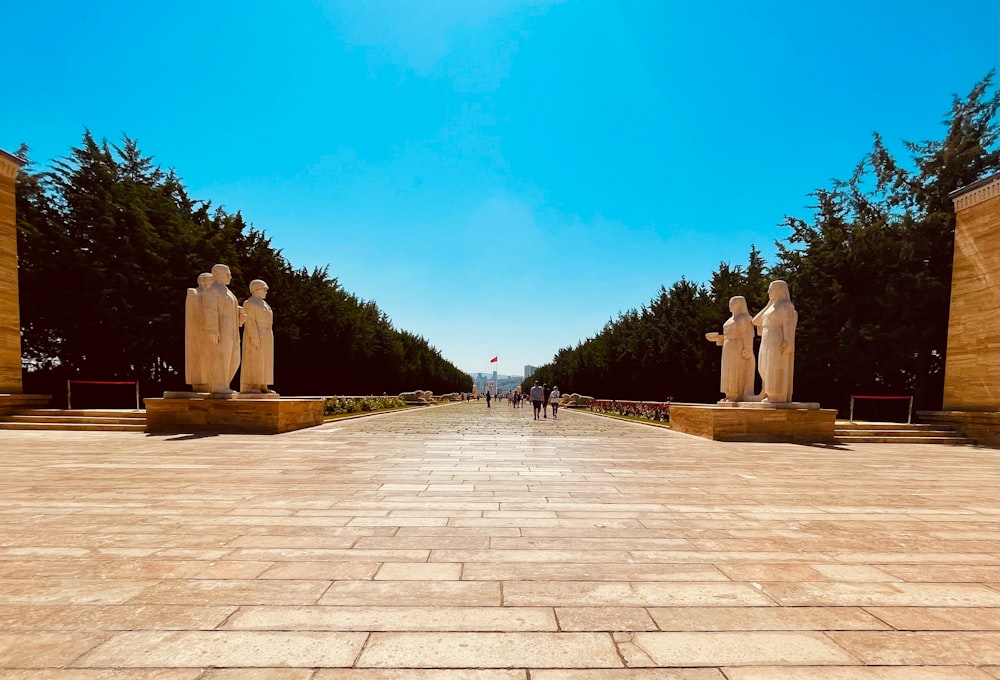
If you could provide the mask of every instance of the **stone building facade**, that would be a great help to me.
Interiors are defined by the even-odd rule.
[[[982,443],[1000,446],[1000,175],[995,175],[952,193],[956,214],[955,244],[942,412],[921,414],[924,420],[947,421]]]
[[[0,394],[20,394],[22,390],[22,379],[17,253],[15,195],[15,181],[19,170],[24,163],[21,159],[0,149]]]

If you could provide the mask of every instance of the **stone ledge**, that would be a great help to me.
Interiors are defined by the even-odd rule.
[[[51,395],[42,395],[22,394],[18,393],[12,394],[5,394],[0,394],[0,415],[3,415],[25,409],[46,407],[51,401]]]
[[[718,441],[743,442],[830,443],[835,442],[834,427],[837,411],[833,409],[776,407],[766,408],[762,404],[751,408],[735,408],[731,406],[700,404],[683,404],[673,403],[670,408],[670,418],[671,428],[676,431]]]
[[[278,434],[323,424],[324,403],[322,398],[207,399],[187,398],[171,399],[151,398],[145,400],[146,410],[146,433],[169,434],[200,432],[263,434]]]
[[[1000,448],[1000,411],[918,411],[917,415],[921,422],[933,424],[942,424],[952,427],[966,437],[973,440],[978,444],[992,448]]]

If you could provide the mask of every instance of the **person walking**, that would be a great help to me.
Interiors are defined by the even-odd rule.
[[[557,419],[557,415],[561,394],[557,386],[554,385],[550,393],[549,397],[549,401],[552,408],[553,416],[554,419]]]
[[[543,383],[543,402],[542,406],[543,410],[543,418],[547,418],[547,414],[548,410],[550,393],[551,391],[547,384]]]
[[[533,412],[534,420],[538,420],[540,415],[544,398],[544,390],[539,381],[536,380],[529,394],[533,407]]]

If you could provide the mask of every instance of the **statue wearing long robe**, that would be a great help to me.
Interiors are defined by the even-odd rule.
[[[209,343],[209,387],[211,392],[218,394],[233,393],[230,385],[240,363],[240,347],[239,328],[242,322],[239,303],[228,287],[231,277],[230,269],[224,265],[216,265],[212,267],[213,283],[201,294],[203,298],[203,314],[205,329]]]
[[[195,392],[209,391],[209,371],[208,366],[210,350],[204,323],[203,299],[202,294],[213,281],[212,275],[208,273],[203,273],[198,276],[198,288],[188,288],[185,309],[185,382],[191,385]]]
[[[730,301],[731,318],[724,323],[722,337],[722,352],[720,384],[720,391],[724,393],[727,401],[746,401],[752,399],[754,392],[755,362],[753,352],[754,327],[752,318],[748,311],[746,301],[742,296],[734,296]]]
[[[791,301],[787,283],[779,280],[771,283],[769,287],[769,303],[754,318],[753,322],[760,332],[761,343],[758,361],[758,368],[762,381],[762,401],[773,403],[791,402],[793,387],[794,357],[794,339],[797,322],[797,314]]]
[[[243,355],[240,384],[242,393],[271,393],[267,386],[274,383],[273,311],[264,299],[268,289],[266,284],[260,280],[256,280],[251,283],[252,296],[244,302],[243,309],[246,317],[243,336]]]

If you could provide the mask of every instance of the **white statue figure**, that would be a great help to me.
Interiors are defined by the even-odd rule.
[[[210,351],[204,323],[203,304],[204,300],[203,293],[213,281],[213,275],[209,273],[203,273],[198,276],[198,287],[187,289],[185,325],[185,382],[192,385],[194,392],[205,392],[209,390],[208,366]]]
[[[766,306],[752,319],[761,336],[761,343],[758,362],[758,367],[762,380],[762,402],[773,403],[791,402],[793,386],[794,352],[794,339],[797,321],[797,314],[791,301],[787,282],[780,280],[771,282],[768,290],[769,300]]]
[[[754,331],[753,320],[749,313],[745,297],[735,296],[729,300],[729,306],[732,316],[724,324],[722,333],[707,333],[706,338],[722,346],[720,391],[725,394],[725,401],[732,402],[753,400],[754,392],[755,362],[753,352],[753,343]]]
[[[242,311],[236,298],[228,288],[232,278],[229,266],[217,264],[212,267],[213,282],[201,295],[203,302],[203,317],[209,351],[208,372],[208,385],[211,392],[217,394],[233,394],[230,384],[240,364],[240,347],[239,328],[242,323]]]
[[[254,394],[273,393],[267,386],[274,383],[273,372],[273,311],[265,300],[269,288],[263,280],[255,279],[250,284],[251,297],[245,301],[243,307],[246,317],[243,338],[243,356],[240,385],[240,392]]]

